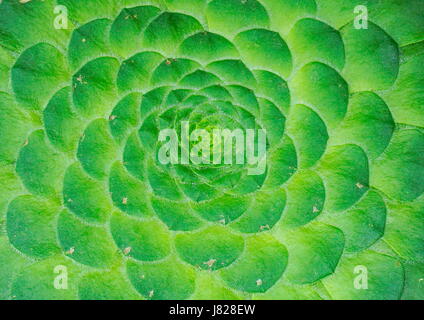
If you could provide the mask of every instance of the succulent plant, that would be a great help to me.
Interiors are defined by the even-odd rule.
[[[0,262],[0,299],[424,299],[424,2],[419,0],[126,0],[3,0],[0,5]],[[259,175],[248,175],[248,165],[161,164],[157,159],[159,131],[165,128],[177,128],[185,120],[196,128],[265,129],[267,133],[267,169]],[[355,27],[356,7],[363,4],[370,13],[366,28]]]

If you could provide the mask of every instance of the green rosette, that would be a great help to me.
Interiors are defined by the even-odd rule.
[[[0,234],[0,299],[424,299],[424,43],[424,3],[420,0],[147,0],[28,0],[3,0],[0,5]],[[261,174],[249,175],[250,164],[228,164],[162,163],[157,159],[161,129],[172,128],[181,134],[181,122],[190,122],[190,129],[267,130],[266,165]],[[358,6],[368,11],[367,28],[357,28]]]

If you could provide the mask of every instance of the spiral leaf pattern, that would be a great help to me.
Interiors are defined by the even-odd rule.
[[[0,3],[0,287],[0,299],[424,299],[424,3],[419,0],[398,1],[316,0],[65,0],[25,1],[5,0]],[[263,129],[267,131],[265,172],[250,176],[251,164],[163,164],[158,159],[160,131],[169,127],[181,133],[180,123],[188,122],[191,129],[227,128],[232,130]],[[356,28],[356,6],[364,4],[370,13],[366,28]],[[67,290],[55,287],[58,266],[67,272]],[[67,28],[54,28],[59,8],[66,9]],[[361,272],[367,272],[366,281],[366,288],[356,286]]]

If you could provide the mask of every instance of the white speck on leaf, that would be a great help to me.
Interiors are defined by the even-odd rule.
[[[217,260],[215,259],[210,259],[209,261],[202,263],[205,264],[210,268],[212,268],[212,267],[215,263]]]
[[[84,77],[81,75],[79,75],[76,79],[79,83],[84,84],[88,84],[86,83],[88,82],[84,81]]]

